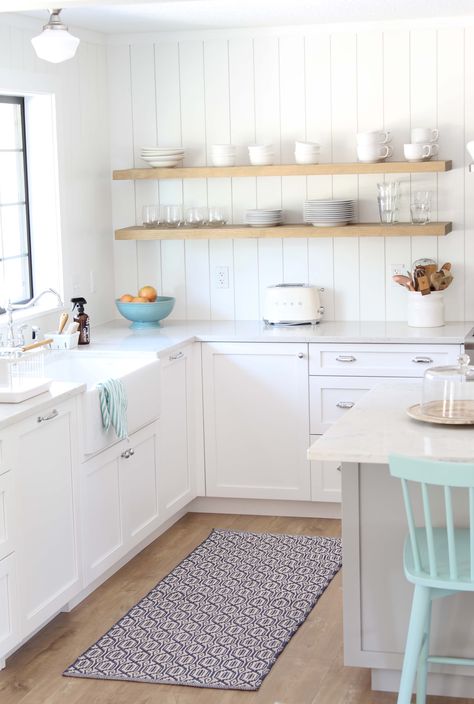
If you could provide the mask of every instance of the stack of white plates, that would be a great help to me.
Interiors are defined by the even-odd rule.
[[[252,227],[270,227],[280,225],[282,222],[282,209],[252,209],[246,211],[246,215],[245,219],[247,224]]]
[[[354,200],[330,199],[319,199],[317,200],[304,200],[303,211],[304,222],[316,226],[338,226],[348,224],[352,219],[354,215]]]
[[[143,147],[141,150],[141,159],[145,161],[150,167],[174,167],[181,164],[184,157],[184,149],[180,147]]]

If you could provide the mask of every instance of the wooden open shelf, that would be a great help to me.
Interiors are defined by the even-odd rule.
[[[228,225],[217,228],[212,227],[196,228],[185,227],[173,228],[151,228],[140,226],[123,228],[115,231],[115,240],[209,239],[262,238],[312,238],[345,237],[396,236],[425,236],[430,235],[443,236],[452,231],[452,222],[431,222],[424,225],[414,225],[410,223],[399,223],[391,225],[385,225],[378,223],[360,223],[334,227],[314,227],[310,225],[298,224],[291,224],[274,227],[257,228],[241,225]]]
[[[120,170],[113,171],[113,180],[169,179],[231,177],[284,176],[339,175],[356,174],[423,173],[444,172],[452,169],[452,162],[448,160],[430,160],[425,162],[394,162],[362,163],[358,162],[350,163],[328,163],[307,165],[291,164],[279,164],[267,166],[253,166],[213,167],[209,166],[195,167],[153,168],[149,167]]]

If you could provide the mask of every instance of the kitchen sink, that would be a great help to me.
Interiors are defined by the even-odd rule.
[[[97,384],[110,378],[116,378],[122,381],[127,395],[128,405],[127,411],[128,423],[128,433],[130,434],[157,418],[160,413],[160,386],[159,363],[156,355],[85,350],[74,350],[65,352],[52,352],[45,355],[45,375],[56,381],[80,382],[87,384],[87,391],[82,395],[83,415],[83,450],[86,455],[95,454],[117,441],[114,429],[110,428],[107,432],[103,429]]]

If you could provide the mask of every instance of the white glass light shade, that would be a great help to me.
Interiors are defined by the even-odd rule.
[[[32,39],[32,44],[38,57],[47,61],[54,63],[58,63],[73,58],[80,42],[80,40],[69,33],[66,29],[50,28],[46,27],[41,34]]]

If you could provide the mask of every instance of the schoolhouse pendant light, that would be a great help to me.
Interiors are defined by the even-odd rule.
[[[74,57],[80,40],[69,33],[68,28],[61,20],[60,15],[61,9],[51,9],[48,23],[43,27],[43,31],[37,36],[32,39],[32,44],[38,57],[52,63],[59,63]]]

